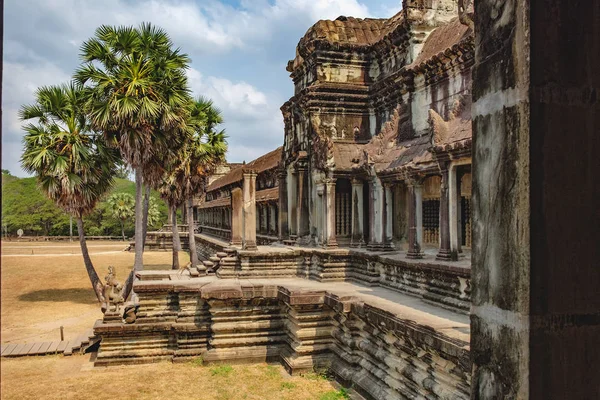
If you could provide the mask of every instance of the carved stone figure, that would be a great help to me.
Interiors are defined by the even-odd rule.
[[[104,294],[106,305],[106,311],[113,311],[110,307],[114,306],[114,312],[119,312],[120,305],[124,304],[124,299],[121,293],[123,287],[121,283],[116,280],[116,275],[113,267],[109,265],[108,269],[108,273],[105,278],[106,282],[104,286]]]

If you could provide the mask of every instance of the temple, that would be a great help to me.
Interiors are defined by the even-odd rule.
[[[228,173],[208,186],[205,200],[198,205],[200,231],[241,245],[245,232],[235,216],[242,216],[242,198],[253,198],[255,206],[248,212],[249,218],[255,218],[256,234],[248,238],[249,244],[275,242],[328,248],[354,247],[377,251],[404,251],[407,257],[416,259],[434,257],[441,260],[459,260],[471,246],[471,70],[473,63],[473,33],[469,16],[460,15],[456,1],[446,1],[429,8],[417,2],[407,2],[401,12],[388,19],[363,19],[340,17],[333,21],[320,21],[310,28],[298,44],[295,57],[287,66],[294,85],[294,96],[281,107],[285,124],[284,146]],[[246,181],[256,179],[255,193],[245,193]]]
[[[284,145],[248,163],[223,166],[209,182],[204,196],[196,200],[196,251],[204,264],[190,272],[148,270],[138,272],[132,288],[139,299],[134,315],[105,314],[93,329],[102,339],[95,365],[129,364],[162,360],[245,361],[280,362],[291,374],[325,368],[342,384],[366,399],[598,399],[600,302],[598,186],[595,173],[599,168],[598,104],[600,39],[597,20],[600,10],[598,2],[559,2],[553,7],[542,1],[403,0],[401,11],[389,19],[359,19],[344,17],[315,23],[302,37],[287,68],[294,84],[294,94],[281,108],[285,126]],[[152,245],[165,247],[170,233],[160,231]],[[587,51],[575,51],[574,42]]]

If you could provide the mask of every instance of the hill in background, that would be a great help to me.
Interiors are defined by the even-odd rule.
[[[17,229],[23,229],[26,235],[69,235],[69,215],[60,209],[39,190],[35,178],[20,178],[10,175],[9,171],[2,170],[2,231],[4,235],[6,229],[9,235],[16,235]],[[86,235],[93,236],[121,236],[121,229],[119,221],[110,215],[106,198],[115,193],[127,193],[135,196],[135,183],[126,179],[116,178],[113,188],[91,214],[84,219]],[[151,195],[158,206],[160,213],[160,221],[147,229],[155,230],[161,227],[167,220],[168,210],[166,204],[160,198],[158,192],[152,190]],[[132,236],[134,232],[134,222],[133,218],[125,223],[125,232],[127,236]],[[75,222],[73,235],[77,234]]]

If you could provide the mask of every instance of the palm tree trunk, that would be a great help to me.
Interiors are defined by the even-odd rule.
[[[93,288],[93,289],[98,300],[101,304],[105,301],[103,293],[104,286],[100,280],[94,267],[88,251],[85,235],[83,223],[83,219],[79,216],[77,219],[77,225],[80,245],[82,252],[85,267]]]
[[[136,194],[135,205],[135,251],[134,270],[139,271],[143,270],[143,203],[143,197],[142,174],[141,167],[135,169]]]
[[[173,253],[172,268],[173,270],[179,269],[179,260],[178,256],[181,249],[180,239],[177,224],[177,220],[176,216],[177,208],[174,204],[171,207],[171,212],[173,216],[172,231],[172,238],[173,246],[172,255]]]
[[[125,242],[126,240],[124,232],[124,221],[121,219],[120,219],[122,234],[123,241]]]
[[[143,220],[143,246],[145,247],[147,231],[148,229],[148,219],[149,207],[150,195],[151,189],[149,185],[146,185],[145,188],[144,199]]]
[[[198,257],[195,244],[194,228],[193,213],[193,198],[194,197],[190,196],[187,201],[187,209],[189,240],[189,247],[191,266],[192,268],[196,268],[198,264]]]

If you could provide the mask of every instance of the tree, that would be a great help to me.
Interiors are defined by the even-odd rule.
[[[226,138],[224,129],[218,132],[215,129],[217,125],[223,122],[222,114],[218,108],[213,105],[212,101],[203,97],[199,98],[190,104],[190,117],[188,121],[188,125],[192,135],[183,148],[180,157],[180,163],[174,174],[176,182],[180,184],[183,191],[181,195],[187,206],[187,217],[189,237],[190,257],[193,269],[197,266],[198,262],[197,252],[195,250],[194,223],[193,218],[193,199],[205,189],[208,176],[212,173],[217,165],[224,161],[227,148]]]
[[[135,209],[135,255],[134,270],[143,270],[143,175],[151,175],[154,165],[150,165],[154,156],[168,152],[185,124],[188,111],[189,93],[185,71],[189,63],[189,57],[173,47],[170,38],[164,31],[144,22],[139,28],[102,26],[97,29],[94,37],[83,43],[80,53],[84,63],[75,73],[75,79],[88,88],[87,105],[92,126],[103,133],[105,138],[119,147],[122,157],[134,169],[136,186]]]
[[[134,209],[134,205],[135,205],[133,196],[126,193],[115,193],[108,198],[108,203],[110,211],[113,217],[119,221],[121,225],[121,233],[124,242],[126,240],[125,236],[124,227],[125,221],[132,218],[135,214]]]
[[[61,208],[74,216],[77,220],[80,244],[87,273],[99,302],[104,302],[103,287],[89,256],[84,232],[83,217],[92,211],[100,199],[111,187],[119,153],[107,147],[102,136],[91,131],[82,107],[83,103],[83,88],[73,82],[67,85],[42,87],[37,90],[35,104],[21,107],[20,118],[24,120],[37,119],[38,124],[30,123],[25,126],[24,151],[20,161],[25,170],[35,175],[42,191]]]

